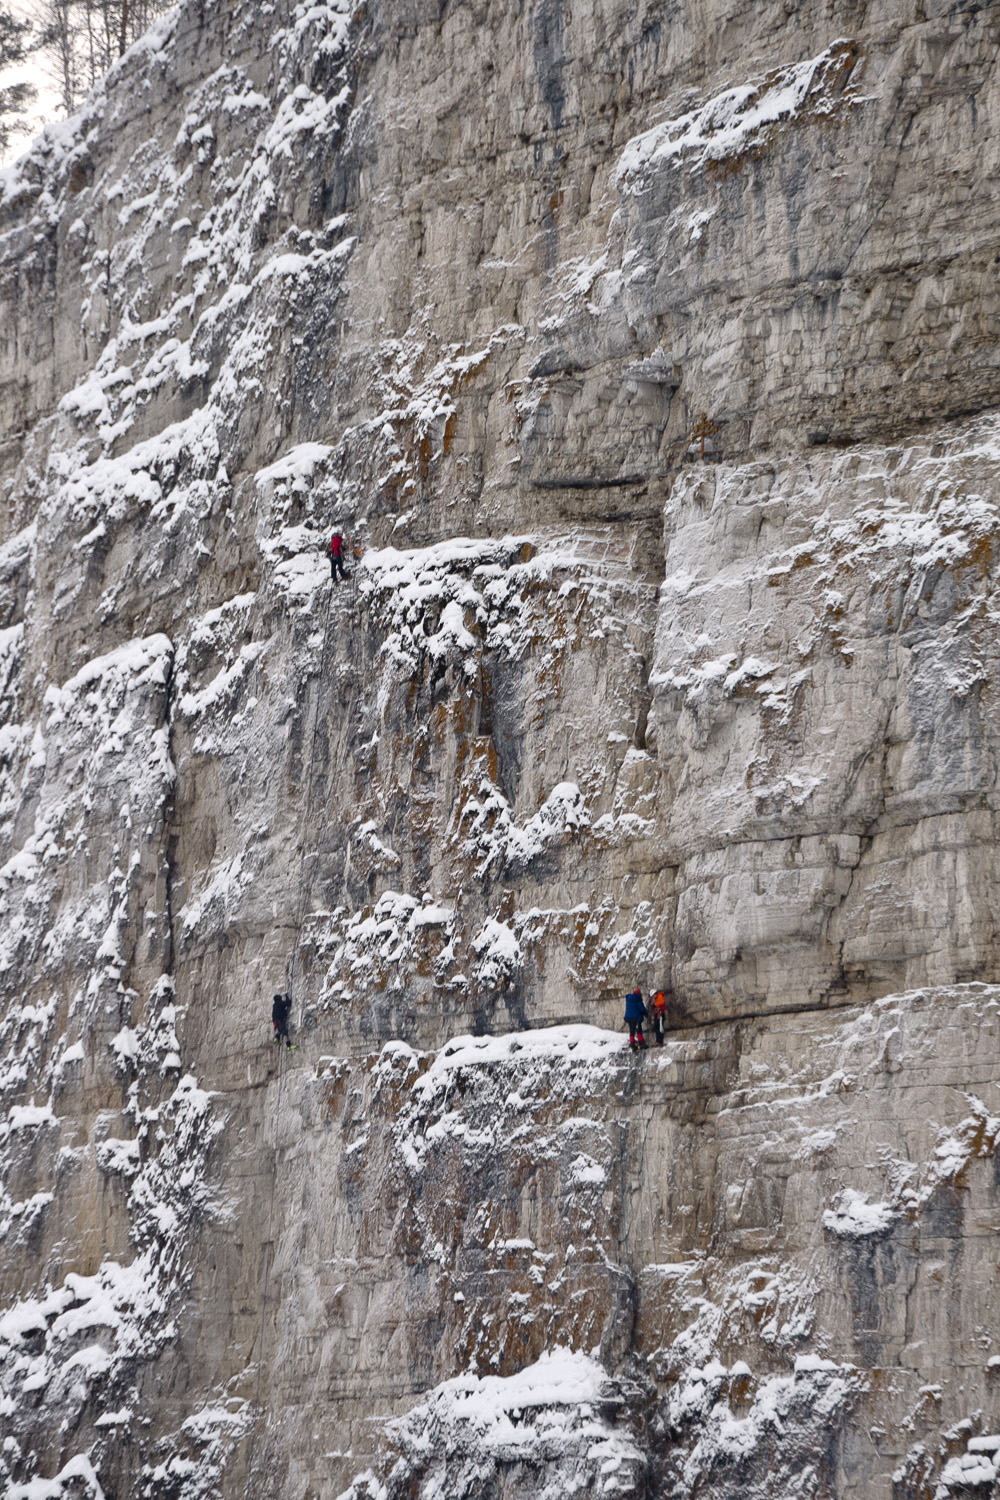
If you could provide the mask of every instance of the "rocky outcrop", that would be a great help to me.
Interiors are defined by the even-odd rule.
[[[988,7],[713,5],[695,15],[665,7],[224,5],[189,0],[124,58],[78,119],[49,131],[0,181],[0,766],[1,1471],[11,1497],[270,1494],[284,1497],[734,1493],[964,1495],[996,1485],[997,998],[994,905],[997,391],[992,331],[997,23]],[[620,995],[636,981],[676,992],[668,1047],[637,1061],[622,1050]],[[269,997],[291,988],[297,1052],[269,1044]],[[335,525],[349,538],[351,578],[332,586],[321,548]],[[690,433],[702,412],[711,431],[704,462]]]

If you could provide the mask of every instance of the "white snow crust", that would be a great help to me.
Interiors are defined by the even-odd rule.
[[[853,48],[849,41],[836,41],[816,56],[788,68],[777,68],[761,82],[744,84],[719,93],[697,109],[657,125],[629,141],[619,159],[616,178],[631,191],[640,191],[645,173],[665,166],[684,166],[690,171],[727,160],[763,144],[769,128],[804,115],[832,115],[849,103],[861,102],[849,87],[846,94],[838,89],[839,75]],[[698,238],[704,218],[696,218],[691,237]]]
[[[610,1496],[629,1490],[642,1456],[628,1432],[615,1429],[600,1408],[601,1395],[608,1385],[607,1374],[595,1359],[579,1351],[559,1347],[543,1353],[538,1361],[509,1377],[465,1375],[441,1383],[403,1418],[388,1424],[387,1435],[400,1454],[389,1480],[393,1487],[407,1481],[421,1500],[445,1500],[456,1493],[471,1494],[491,1481],[499,1468],[524,1463],[535,1473],[539,1500],[553,1500],[595,1484],[597,1493]],[[375,1500],[389,1493],[370,1472],[359,1477],[338,1500]]]

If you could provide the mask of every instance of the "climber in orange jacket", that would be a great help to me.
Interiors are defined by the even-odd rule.
[[[652,1002],[652,1013],[655,1044],[662,1047],[666,1019],[667,997],[664,991],[660,990],[653,995]]]

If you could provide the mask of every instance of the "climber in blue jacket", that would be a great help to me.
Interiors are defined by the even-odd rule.
[[[629,1046],[632,1051],[644,1050],[648,1047],[643,1035],[643,1020],[648,1014],[638,984],[633,991],[627,994],[625,1002],[625,1018],[629,1031]]]

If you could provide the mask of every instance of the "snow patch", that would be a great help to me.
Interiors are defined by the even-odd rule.
[[[613,1426],[599,1406],[604,1393],[614,1393],[614,1384],[593,1356],[559,1347],[543,1352],[537,1361],[511,1376],[464,1374],[442,1383],[402,1418],[387,1424],[386,1431],[399,1456],[392,1474],[394,1493],[406,1484],[424,1500],[445,1500],[445,1495],[493,1492],[499,1472],[509,1473],[511,1464],[529,1462],[538,1500],[550,1500],[586,1489],[610,1496],[629,1491],[645,1460],[626,1430]],[[359,1476],[339,1500],[355,1500],[381,1491],[371,1473]]]
[[[643,175],[657,167],[686,165],[690,170],[734,158],[766,143],[769,131],[778,125],[806,117],[829,117],[851,103],[861,102],[845,83],[858,54],[852,42],[840,40],[816,56],[791,67],[775,69],[761,83],[750,83],[725,90],[697,109],[656,126],[629,141],[619,159],[615,180],[632,191],[640,191]]]

